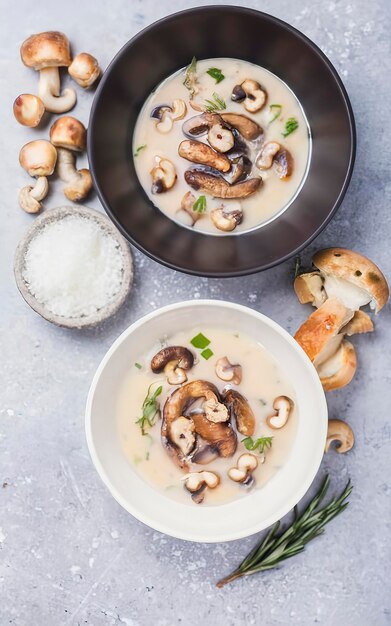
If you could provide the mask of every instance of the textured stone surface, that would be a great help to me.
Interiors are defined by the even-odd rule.
[[[19,43],[30,33],[52,28],[64,30],[71,39],[74,50],[94,53],[104,68],[117,50],[139,29],[170,12],[191,6],[190,1],[111,1],[51,3],[1,0],[2,15],[0,44],[1,154],[0,182],[2,217],[0,236],[1,409],[0,414],[0,625],[52,626],[86,624],[90,626],[155,626],[187,625],[237,626],[242,624],[352,626],[384,626],[390,623],[390,400],[389,347],[391,343],[390,307],[377,319],[375,335],[357,338],[359,370],[349,389],[327,395],[331,416],[347,418],[355,430],[357,444],[349,455],[341,457],[332,452],[324,461],[320,474],[330,471],[335,486],[342,487],[349,475],[356,487],[348,511],[328,528],[325,536],[310,545],[306,552],[276,571],[243,580],[218,592],[213,584],[219,576],[231,570],[254,543],[255,538],[219,545],[200,545],[176,541],[146,528],[119,507],[104,488],[91,464],[84,439],[83,416],[87,391],[96,366],[114,338],[134,320],[161,305],[190,298],[209,297],[236,301],[262,311],[293,332],[308,313],[296,300],[291,289],[292,263],[241,280],[209,280],[173,273],[135,252],[136,282],[133,295],[117,317],[94,331],[72,332],[55,328],[34,314],[21,299],[14,284],[12,272],[13,253],[19,239],[33,218],[17,209],[17,189],[28,180],[18,164],[18,148],[37,134],[16,124],[10,110],[15,95],[36,89],[36,75],[19,63]],[[391,276],[389,241],[391,235],[389,105],[390,92],[389,3],[385,0],[266,2],[259,0],[245,4],[271,12],[303,30],[330,57],[345,81],[356,116],[359,136],[357,162],[350,189],[336,218],[303,256],[308,259],[313,249],[326,245],[350,246],[370,256]],[[87,122],[92,95],[80,92],[76,115]],[[56,206],[64,202],[57,182],[46,205]],[[100,206],[95,196],[88,204]]]

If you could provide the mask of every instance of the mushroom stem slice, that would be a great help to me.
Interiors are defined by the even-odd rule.
[[[215,226],[220,230],[227,232],[234,230],[242,221],[243,217],[243,213],[239,202],[237,207],[236,204],[227,206],[223,205],[214,209],[210,213],[210,217]]]
[[[192,494],[192,498],[195,503],[200,504],[204,500],[206,489],[214,489],[220,484],[220,478],[216,473],[209,471],[203,471],[199,472],[191,472],[184,476],[183,479],[185,488]]]
[[[237,462],[237,466],[229,469],[228,471],[228,475],[230,479],[236,482],[249,484],[253,484],[253,480],[252,473],[258,466],[258,461],[254,454],[248,453],[244,453],[239,457]],[[248,479],[251,477],[251,480]]]
[[[274,412],[266,418],[267,425],[273,429],[278,429],[283,428],[286,424],[288,420],[294,405],[292,400],[286,396],[278,396],[274,401],[273,406]]]
[[[344,421],[336,419],[331,419],[328,423],[328,430],[325,448],[325,452],[328,452],[333,442],[337,442],[336,451],[339,453],[345,453],[352,449],[354,442],[354,434],[350,426]]]
[[[152,184],[152,193],[161,193],[166,191],[172,188],[176,182],[177,176],[176,172],[175,167],[172,162],[168,159],[162,158],[157,156],[155,159],[156,166],[151,170]]]
[[[178,385],[182,384],[187,381],[187,376],[184,369],[178,367],[178,361],[171,361],[164,367],[164,372],[167,378],[167,382],[171,385]]]
[[[221,153],[225,153],[232,149],[234,145],[235,141],[233,133],[224,125],[219,122],[211,126],[208,132],[208,141],[211,146]]]
[[[264,144],[256,160],[256,165],[259,169],[264,170],[270,169],[272,166],[274,158],[277,154],[281,148],[281,145],[275,141],[271,141]]]
[[[230,414],[231,419],[235,420],[238,431],[246,437],[253,435],[255,430],[256,422],[254,414],[246,398],[236,390],[228,388],[223,391],[224,402],[226,405]]]
[[[61,96],[60,93],[60,79],[58,67],[45,67],[40,70],[40,74],[38,90],[39,96],[47,110],[54,113],[60,113],[67,112],[75,106],[77,98],[76,93],[72,88],[66,88]]]
[[[246,97],[243,102],[244,106],[247,111],[251,113],[255,113],[262,109],[266,102],[267,96],[266,92],[257,81],[251,79],[247,79],[241,83],[241,87],[245,93]]]

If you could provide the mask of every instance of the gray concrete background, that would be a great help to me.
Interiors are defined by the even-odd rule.
[[[348,389],[327,395],[331,417],[348,419],[356,434],[356,448],[344,457],[331,452],[324,461],[316,483],[329,470],[334,487],[342,488],[349,475],[355,487],[349,509],[328,527],[325,535],[309,546],[305,553],[276,570],[249,578],[219,591],[213,583],[241,560],[255,541],[254,537],[228,544],[200,545],[177,541],[146,528],[121,509],[104,488],[92,466],[85,443],[83,423],[86,394],[95,369],[110,344],[132,321],[161,305],[190,298],[208,297],[239,302],[269,315],[292,333],[309,312],[298,304],[292,290],[292,262],[244,279],[210,280],[185,276],[163,268],[135,251],[136,281],[132,296],[117,316],[95,331],[71,332],[51,326],[32,312],[17,293],[12,274],[13,254],[18,241],[33,219],[17,206],[17,190],[28,181],[17,160],[22,143],[44,134],[18,126],[11,114],[12,101],[21,91],[35,91],[38,77],[19,62],[19,45],[30,33],[55,28],[67,32],[75,51],[87,50],[96,55],[103,67],[132,35],[159,17],[195,4],[187,1],[111,0],[53,2],[1,1],[0,73],[1,149],[1,262],[0,325],[1,329],[0,498],[0,625],[52,626],[85,624],[89,626],[264,625],[384,626],[390,623],[390,399],[389,348],[391,344],[390,306],[376,319],[376,333],[355,339],[359,360],[357,375]],[[390,74],[390,6],[387,0],[322,0],[258,2],[239,3],[271,12],[299,28],[322,48],[340,72],[351,98],[358,126],[358,155],[352,182],[338,215],[303,257],[307,261],[314,249],[331,244],[352,247],[372,258],[390,276]],[[86,123],[92,96],[79,90],[79,103],[74,113]],[[64,202],[57,182],[46,206],[53,207]],[[100,207],[95,196],[87,204]]]

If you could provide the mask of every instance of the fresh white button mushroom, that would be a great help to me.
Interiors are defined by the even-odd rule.
[[[328,423],[328,430],[325,448],[325,452],[328,452],[332,443],[337,441],[336,451],[339,453],[346,453],[354,446],[354,434],[351,428],[347,423],[337,419],[331,419]]]
[[[37,181],[34,186],[26,186],[20,191],[19,198],[20,205],[26,212],[35,213],[40,210],[42,206],[41,202],[46,196],[48,192],[48,183],[46,177],[52,175],[56,164],[57,156],[56,150],[52,144],[45,140],[38,140],[27,143],[23,146],[20,152],[19,157],[20,164],[30,176],[37,177]]]
[[[70,49],[68,39],[62,32],[50,31],[37,34],[31,36],[23,42],[20,52],[23,63],[27,66],[40,71],[40,75],[38,93],[47,110],[56,113],[62,113],[70,110],[76,104],[76,94],[74,90],[70,88],[65,89],[61,96],[59,68],[62,66],[67,67],[71,64]]]
[[[247,79],[240,84],[234,87],[231,97],[232,100],[238,102],[243,102],[245,108],[248,112],[253,113],[260,111],[266,102],[267,96],[266,92],[257,81],[251,79]]]
[[[152,178],[152,193],[162,193],[172,188],[176,182],[177,176],[175,167],[169,159],[163,158],[156,156],[155,161],[156,164],[150,173]]]
[[[86,89],[90,88],[101,75],[101,70],[97,60],[95,57],[88,53],[83,52],[78,54],[73,60],[68,68],[68,72],[73,79],[82,87]]]
[[[76,153],[84,151],[86,146],[86,130],[83,124],[75,118],[70,116],[64,116],[56,120],[50,130],[50,139],[52,144],[56,146],[58,155],[57,168],[58,175],[66,184],[63,191],[66,197],[72,201],[79,201],[84,199],[88,194],[92,188],[92,179],[88,169],[77,170],[75,166]]]
[[[274,401],[273,406],[274,412],[265,419],[269,427],[275,429],[279,429],[285,426],[288,420],[293,407],[293,401],[286,396],[278,396]]]
[[[227,206],[223,205],[214,209],[210,213],[210,217],[214,225],[220,230],[224,231],[229,232],[235,229],[238,224],[240,224],[243,218],[243,214],[240,203],[232,203]]]
[[[185,488],[192,494],[192,498],[195,503],[199,504],[203,502],[205,495],[206,488],[212,489],[216,488],[220,482],[219,476],[213,472],[209,471],[202,471],[200,472],[192,472],[183,477]]]
[[[264,144],[259,155],[256,160],[256,165],[259,169],[264,170],[270,169],[272,166],[274,157],[278,153],[282,146],[277,142],[271,141]]]
[[[34,127],[38,126],[45,112],[45,108],[41,99],[37,96],[30,94],[20,94],[15,100],[13,106],[13,112],[16,119],[20,124],[30,127]]]
[[[215,367],[215,373],[220,379],[224,381],[231,382],[236,385],[240,384],[242,377],[242,369],[241,365],[237,364],[231,364],[226,356],[217,360]]]
[[[229,469],[228,471],[228,475],[231,480],[244,484],[249,485],[253,484],[254,480],[252,473],[258,466],[258,461],[254,454],[248,453],[244,453],[238,458],[237,462],[237,466]]]

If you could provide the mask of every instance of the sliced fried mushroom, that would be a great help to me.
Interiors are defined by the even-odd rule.
[[[242,369],[241,365],[237,364],[231,364],[226,356],[217,360],[215,367],[215,373],[221,380],[233,383],[233,384],[238,385],[241,383],[242,377]]]
[[[372,332],[374,330],[374,326],[372,321],[368,314],[361,310],[357,310],[352,318],[347,325],[342,328],[340,332],[345,335],[350,336],[357,334]]]
[[[33,35],[24,41],[20,50],[22,61],[27,66],[40,71],[38,94],[46,109],[51,112],[58,113],[62,113],[70,110],[76,104],[76,94],[74,90],[70,88],[65,89],[62,95],[60,95],[60,83],[59,66],[68,67],[71,63],[70,50],[68,38],[62,32],[50,31]]]
[[[156,156],[155,161],[156,164],[151,171],[152,183],[152,193],[162,193],[167,191],[173,187],[177,178],[175,167],[169,159],[163,158]]]
[[[191,418],[180,416],[172,422],[170,429],[170,436],[172,441],[178,448],[185,457],[186,457],[192,452],[195,447],[196,441],[194,421]]]
[[[285,148],[281,148],[279,152],[274,156],[273,163],[274,170],[278,177],[283,180],[291,176],[293,169],[293,159],[289,151]]]
[[[222,113],[221,118],[227,123],[234,128],[246,139],[251,141],[257,138],[263,134],[263,130],[255,121],[244,115],[239,114],[235,113]]]
[[[230,232],[234,230],[242,221],[243,217],[243,212],[240,203],[232,203],[227,206],[223,205],[214,209],[210,213],[210,217],[213,223],[218,229],[226,232]]]
[[[89,53],[82,52],[75,56],[68,68],[68,71],[70,75],[82,88],[87,89],[91,87],[101,75],[101,71],[97,59]]]
[[[219,122],[220,123],[213,124],[209,129],[207,137],[210,145],[218,151],[222,153],[225,153],[232,149],[234,145],[234,136],[231,130],[223,124]]]
[[[193,188],[209,194],[215,197],[224,199],[245,198],[253,194],[258,190],[262,183],[262,178],[251,178],[241,182],[231,185],[222,178],[200,170],[187,170],[184,175],[186,182]]]
[[[309,303],[318,308],[325,302],[327,295],[323,285],[323,281],[319,272],[310,272],[299,275],[295,278],[294,285],[294,289],[300,303],[304,304]]]
[[[219,115],[214,113],[205,112],[200,115],[194,116],[185,121],[182,126],[182,130],[185,135],[190,138],[198,137],[203,135],[207,133],[210,127],[215,124],[220,124],[222,120]]]
[[[30,94],[20,94],[15,100],[13,106],[13,112],[16,119],[20,124],[30,127],[34,127],[38,126],[45,112],[45,107],[41,99],[37,96]]]
[[[230,468],[228,471],[228,475],[231,480],[244,484],[247,486],[253,485],[254,479],[252,473],[258,466],[258,461],[254,454],[248,453],[244,453],[238,458],[236,467]]]
[[[208,166],[224,173],[229,171],[231,167],[231,163],[227,157],[217,152],[212,148],[206,144],[195,140],[183,140],[178,147],[178,155],[192,162]]]
[[[336,419],[331,419],[328,423],[328,430],[325,448],[325,452],[328,452],[333,442],[337,442],[336,451],[339,453],[345,453],[352,449],[354,442],[354,434],[350,426],[344,421]]]
[[[187,110],[186,104],[183,99],[178,99],[173,101],[172,106],[162,106],[155,108],[151,114],[151,117],[155,117],[159,120],[156,125],[156,129],[161,133],[166,133],[170,132],[172,128],[175,121],[183,119],[185,117]]]
[[[172,111],[172,109],[170,105],[166,104],[162,104],[162,105],[155,106],[150,113],[150,117],[154,119],[161,120],[163,116],[163,114],[167,111]]]
[[[245,436],[251,436],[254,434],[256,422],[254,414],[246,398],[240,394],[237,390],[228,389],[223,391],[223,399],[228,409],[230,416],[230,418],[235,420],[238,431]]]
[[[267,96],[266,92],[257,81],[251,79],[247,79],[241,83],[240,87],[244,92],[246,97],[244,98],[243,103],[246,110],[251,113],[256,113],[262,109],[266,102]],[[241,96],[241,92],[237,90],[240,100],[242,100]]]
[[[212,489],[216,488],[220,482],[219,476],[213,472],[209,471],[202,471],[200,472],[192,472],[183,477],[185,488],[192,494],[192,498],[195,503],[199,504],[203,502],[205,495],[206,488]]]
[[[189,190],[183,197],[181,201],[181,206],[177,213],[182,222],[187,225],[192,226],[202,217],[202,213],[194,210],[194,205],[196,201],[196,197]]]
[[[277,142],[271,141],[265,143],[262,148],[256,160],[256,165],[259,169],[264,170],[270,169],[272,166],[274,157],[275,157],[281,148],[281,145]]]
[[[19,155],[19,160],[20,164],[30,176],[38,178],[34,186],[27,186],[22,189],[19,194],[19,202],[21,207],[28,213],[37,213],[42,207],[41,201],[45,198],[48,192],[48,183],[46,177],[53,174],[57,158],[57,151],[51,143],[45,140],[38,140],[27,143],[23,146]]]
[[[170,346],[162,349],[151,359],[151,368],[154,373],[159,373],[163,371],[166,374],[168,383],[174,385],[181,384],[187,381],[186,371],[192,368],[194,361],[193,354],[187,348],[180,346]]]
[[[286,396],[278,396],[274,401],[273,406],[274,412],[266,418],[266,422],[269,427],[273,429],[278,429],[283,428],[286,424],[288,420],[292,410],[293,406],[293,401]]]
[[[350,383],[356,372],[357,362],[356,352],[354,347],[348,340],[342,340],[340,344],[335,351],[328,359],[324,361],[316,368],[322,384],[323,388],[326,392],[343,387]]]
[[[51,142],[57,149],[58,158],[57,163],[57,171],[59,176],[66,184],[63,191],[66,197],[72,201],[79,201],[84,199],[92,189],[92,179],[89,170],[85,168],[77,170],[75,165],[76,159],[76,154],[84,151],[86,147],[86,129],[82,123],[74,117],[68,116],[63,116],[55,121],[50,130],[50,138]]]

